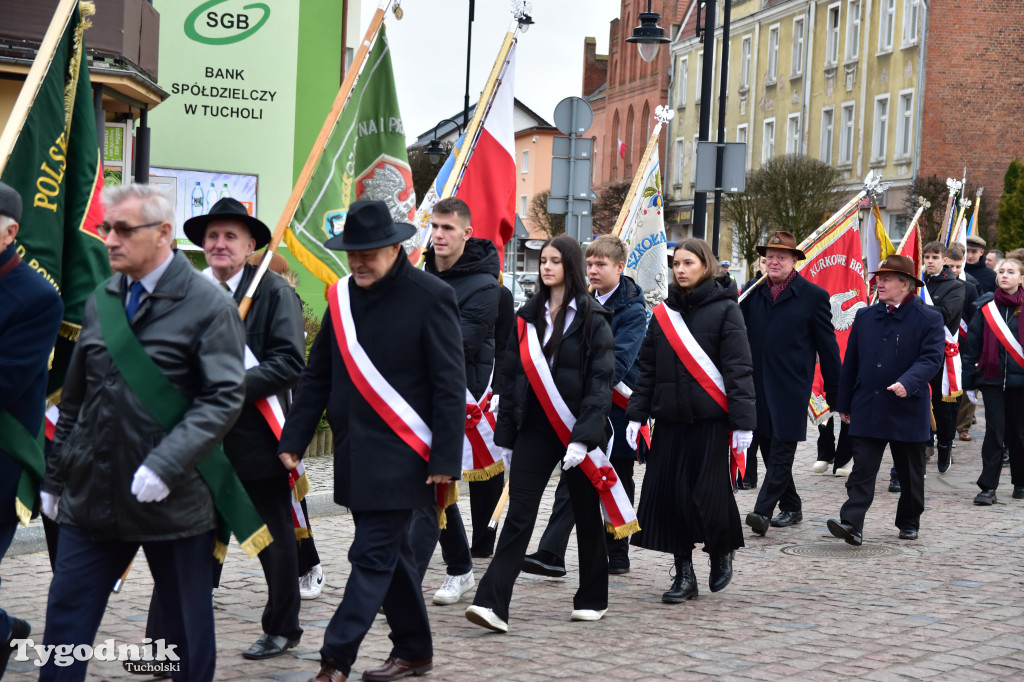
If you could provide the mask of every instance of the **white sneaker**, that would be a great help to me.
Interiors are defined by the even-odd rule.
[[[598,610],[580,609],[576,609],[571,612],[570,620],[575,621],[598,621],[606,614],[607,609]]]
[[[448,605],[458,603],[462,596],[475,586],[475,580],[472,570],[467,573],[457,576],[447,575],[442,585],[434,594],[432,600],[435,605]]]
[[[299,585],[300,597],[305,600],[317,598],[321,593],[324,582],[323,572],[320,563],[313,567],[305,574],[299,578]]]
[[[852,471],[853,467],[853,458],[847,464],[840,468],[835,471],[835,476],[840,477],[848,477]]]
[[[493,610],[485,607],[473,605],[467,608],[465,614],[466,618],[471,622],[491,630],[504,633],[508,631],[508,624],[495,614]]]
[[[825,473],[828,469],[832,462],[829,461],[817,460],[812,467],[812,473]]]

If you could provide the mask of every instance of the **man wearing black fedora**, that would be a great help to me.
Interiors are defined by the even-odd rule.
[[[835,397],[840,368],[839,350],[834,331],[828,292],[799,275],[795,264],[806,257],[790,232],[777,231],[756,251],[765,258],[767,279],[740,304],[745,320],[753,363],[757,416],[755,440],[764,457],[766,472],[753,511],[746,516],[746,523],[758,534],[764,536],[770,526],[787,527],[802,521],[802,503],[794,484],[792,470],[797,443],[806,439],[808,406],[815,374],[815,361],[819,360],[826,398],[831,404]],[[777,503],[781,511],[775,518],[771,517]]]
[[[391,680],[432,670],[432,640],[419,574],[408,538],[412,510],[438,503],[437,484],[449,483],[461,475],[466,379],[455,290],[438,278],[413,268],[400,244],[416,232],[412,225],[394,222],[383,201],[357,201],[350,204],[343,233],[325,242],[327,248],[347,252],[350,273],[328,291],[329,309],[311,349],[281,438],[279,453],[289,468],[297,465],[325,408],[334,434],[335,502],[351,509],[356,530],[348,555],[351,568],[343,599],[326,630],[317,682],[347,680],[361,642],[382,605],[391,631],[392,652],[382,668],[362,673],[363,680]]]
[[[916,294],[916,287],[924,286],[911,259],[894,254],[882,261],[876,271],[878,302],[857,312],[848,341],[835,408],[843,422],[849,424],[854,466],[846,484],[849,498],[842,507],[839,519],[829,519],[827,525],[831,534],[855,546],[861,545],[865,515],[873,500],[876,479],[884,449],[888,445],[902,487],[895,518],[900,539],[917,540],[924,502],[925,447],[931,436],[931,401],[928,384],[943,364],[945,344],[942,314],[924,304]]]

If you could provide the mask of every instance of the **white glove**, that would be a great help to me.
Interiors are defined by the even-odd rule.
[[[50,492],[40,491],[41,503],[41,510],[44,515],[54,521],[57,521],[59,508],[60,496],[49,493]]]
[[[746,451],[752,443],[753,437],[753,432],[741,430],[732,432],[732,448],[740,452]]]
[[[966,390],[965,393],[968,399],[972,404],[977,405],[978,402],[975,390]]]
[[[498,407],[500,395],[494,394],[491,398],[489,409],[489,411],[496,414],[498,411]]]
[[[162,480],[150,469],[144,465],[140,465],[133,477],[131,488],[131,493],[136,496],[139,502],[145,503],[155,501],[159,502],[166,498],[169,494],[170,490]]]
[[[504,464],[506,472],[510,467],[510,462],[513,450],[510,448],[506,448],[502,447],[500,450],[500,457]]]
[[[638,446],[638,437],[642,424],[636,421],[630,421],[627,426],[625,436],[626,442],[632,451],[636,451]]]
[[[563,461],[563,470],[567,470],[580,464],[586,457],[586,447],[582,443],[576,442],[571,442],[567,448]]]

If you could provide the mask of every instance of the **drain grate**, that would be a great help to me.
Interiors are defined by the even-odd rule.
[[[794,545],[783,547],[781,551],[788,555],[823,558],[862,559],[896,555],[900,553],[898,549],[893,547],[879,544],[866,544],[856,548],[843,542],[822,542],[805,545]]]

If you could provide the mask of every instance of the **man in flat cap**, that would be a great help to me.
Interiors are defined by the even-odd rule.
[[[337,682],[348,679],[362,640],[382,605],[391,631],[392,652],[382,668],[363,672],[362,680],[384,681],[424,673],[432,668],[432,639],[421,587],[421,578],[408,536],[413,510],[438,503],[437,485],[450,483],[461,475],[465,412],[466,373],[455,290],[438,278],[413,268],[400,244],[416,232],[412,225],[394,222],[383,201],[355,201],[349,207],[343,233],[327,241],[325,247],[346,252],[351,273],[328,290],[329,309],[311,349],[278,449],[287,466],[297,466],[325,409],[334,434],[335,502],[351,508],[356,532],[348,554],[351,568],[343,599],[326,630],[317,682]]]
[[[43,452],[37,438],[43,422],[49,356],[55,343],[63,313],[63,302],[53,286],[23,262],[15,242],[22,210],[22,198],[13,188],[0,181],[0,302],[0,386],[0,562],[11,544],[19,520],[27,524],[35,506],[36,491],[44,468]],[[0,606],[0,678],[4,673],[11,653],[10,640],[25,638],[31,633],[27,621],[11,616]],[[3,593],[10,598],[10,589]],[[22,480],[26,484],[19,490]]]
[[[984,239],[976,235],[971,235],[966,238],[966,263],[964,267],[964,271],[975,278],[979,282],[980,294],[996,291],[996,277],[994,271],[985,264],[986,243]]]

